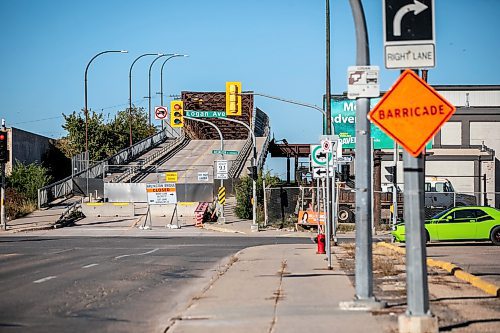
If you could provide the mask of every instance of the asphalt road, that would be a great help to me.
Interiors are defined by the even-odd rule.
[[[47,237],[0,237],[0,332],[162,332],[173,309],[187,300],[187,295],[201,289],[207,282],[220,260],[246,247],[266,244],[311,242],[305,238],[243,237]]]
[[[480,242],[444,243],[435,243],[427,244],[427,254],[428,258],[450,262],[455,264],[470,273],[483,279],[494,283],[500,286],[500,246],[495,246],[488,242]]]

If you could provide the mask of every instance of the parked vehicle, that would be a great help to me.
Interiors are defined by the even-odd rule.
[[[425,189],[424,203],[425,213],[426,217],[430,217],[448,208],[459,206],[469,206],[477,204],[475,196],[465,194],[457,193],[454,188],[450,180],[446,178],[434,177],[425,177]],[[338,219],[340,223],[354,223],[355,219],[355,193],[350,187],[343,187],[339,193],[339,202]],[[379,194],[381,210],[389,211],[392,204],[392,187],[383,186],[383,192]],[[403,192],[398,188],[398,216],[402,216],[403,212]]]
[[[447,208],[459,206],[468,206],[476,204],[476,197],[472,195],[457,193],[452,184],[447,178],[433,177],[425,177],[425,207],[430,209],[439,208]]]
[[[474,206],[458,207],[450,208],[439,213],[432,218],[425,221],[426,241],[480,241],[489,240],[495,245],[500,245],[500,210],[492,207]],[[405,227],[404,222],[396,225],[392,233],[396,241],[405,242]]]

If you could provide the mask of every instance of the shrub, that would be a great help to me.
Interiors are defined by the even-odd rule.
[[[51,178],[48,174],[48,169],[38,164],[34,163],[27,165],[25,165],[18,162],[14,165],[11,175],[7,177],[6,201],[5,203],[6,213],[9,218],[14,219],[28,214],[37,209],[38,189],[50,183]]]
[[[38,194],[38,189],[41,188],[50,183],[51,179],[46,168],[36,163],[25,165],[17,161],[13,167],[11,175],[7,179],[7,187],[15,189],[17,193],[22,193],[27,198],[36,202]]]

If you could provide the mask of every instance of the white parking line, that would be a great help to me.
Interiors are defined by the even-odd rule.
[[[33,281],[33,283],[42,283],[52,279],[54,279],[57,277],[55,276],[50,276],[37,280]]]
[[[98,265],[100,264],[94,263],[93,264],[89,264],[89,265],[82,266],[82,268],[85,268],[83,269],[93,267]]]
[[[114,258],[117,259],[118,259],[131,256],[139,256],[153,253],[159,250],[159,248],[155,248],[157,249],[154,249],[150,251],[142,253],[137,254],[133,254],[121,255]]]

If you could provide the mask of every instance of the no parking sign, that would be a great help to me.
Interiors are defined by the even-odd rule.
[[[155,119],[158,120],[163,120],[167,118],[168,112],[167,107],[161,106],[157,106],[159,107],[155,107]]]

